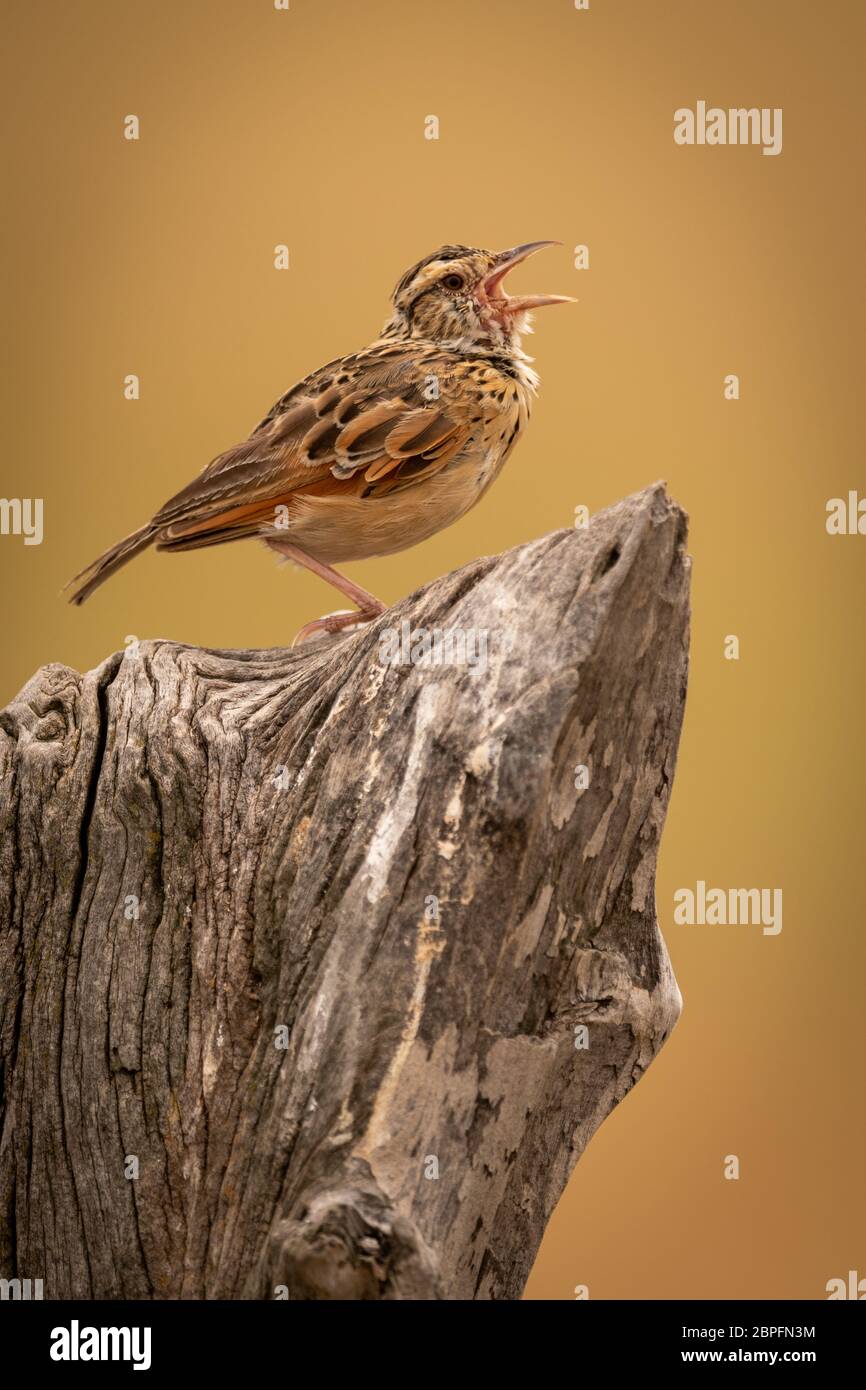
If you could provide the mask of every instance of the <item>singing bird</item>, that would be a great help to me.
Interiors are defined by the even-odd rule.
[[[531,330],[531,310],[573,300],[559,295],[510,296],[503,285],[507,273],[533,253],[557,242],[539,241],[497,252],[457,245],[443,246],[417,263],[400,278],[392,297],[393,311],[377,339],[361,351],[335,360],[307,376],[283,395],[245,441],[220,454],[146,524],[113,546],[70,582],[72,604],[82,604],[112,573],[149,546],[177,552],[252,537],[321,577],[357,606],[358,611],[336,613],[306,624],[294,641],[374,619],[385,610],[383,603],[332,568],[332,564],[394,553],[425,539],[462,517],[491,486],[527,423],[539,380],[521,346],[521,336]]]

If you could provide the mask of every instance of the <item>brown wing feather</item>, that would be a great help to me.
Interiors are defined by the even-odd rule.
[[[334,379],[334,363],[292,390],[264,420],[250,438],[214,459],[203,473],[163,506],[154,518],[158,548],[190,548],[254,534],[274,516],[274,509],[298,496],[348,494],[370,498],[418,483],[447,465],[464,447],[470,431],[451,417],[443,400],[425,403],[422,384],[435,367],[391,348],[344,361],[348,380]]]

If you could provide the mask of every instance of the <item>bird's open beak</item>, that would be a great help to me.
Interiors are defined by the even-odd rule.
[[[502,321],[516,313],[550,305],[575,301],[572,297],[555,295],[510,296],[505,290],[503,282],[507,274],[517,265],[542,248],[563,244],[555,241],[539,241],[521,245],[501,253],[491,271],[477,285],[475,293],[479,303]]]

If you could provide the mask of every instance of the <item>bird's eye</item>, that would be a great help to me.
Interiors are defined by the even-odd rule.
[[[458,274],[449,274],[444,279],[443,283],[448,289],[457,290],[462,289],[464,285],[464,281],[462,276]]]

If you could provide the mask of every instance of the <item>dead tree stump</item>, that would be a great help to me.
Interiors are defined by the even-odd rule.
[[[437,579],[362,631],[309,650],[207,651],[163,641],[140,642],[84,676],[57,664],[40,669],[0,719],[0,1274],[43,1279],[45,1298],[513,1299],[520,1296],[550,1213],[591,1134],[651,1062],[675,1024],[681,1002],[653,910],[656,855],[671,787],[686,690],[689,597],[684,515],[658,484],[596,516],[586,530],[561,531]],[[421,630],[440,629],[442,644],[424,665]]]

